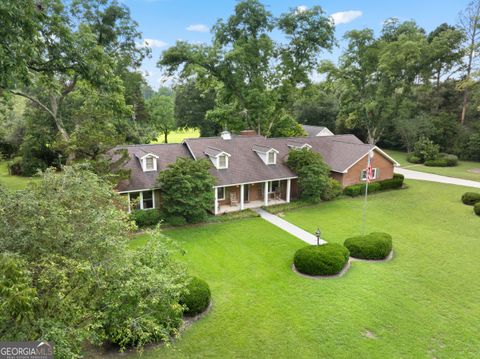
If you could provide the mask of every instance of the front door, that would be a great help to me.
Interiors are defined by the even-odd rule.
[[[245,202],[249,202],[249,185],[247,184],[245,185],[244,186],[244,200]]]

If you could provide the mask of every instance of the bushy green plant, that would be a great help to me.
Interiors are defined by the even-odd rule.
[[[15,175],[19,176],[22,175],[22,164],[23,160],[22,157],[15,157],[7,163],[8,171],[10,175]]]
[[[362,186],[358,184],[357,185],[353,185],[345,187],[343,191],[344,194],[349,196],[353,197],[357,196],[361,194],[361,190]]]
[[[372,182],[368,184],[368,193],[373,193],[379,191],[381,188],[381,186],[379,182]],[[365,184],[361,184],[360,187],[360,193],[364,195],[367,190],[367,185]]]
[[[374,232],[367,235],[357,236],[346,239],[343,245],[350,251],[350,255],[355,258],[375,260],[385,259],[390,253],[392,249],[392,238],[389,234],[380,232]]]
[[[187,224],[187,222],[185,218],[181,216],[170,216],[165,218],[165,222],[170,225],[173,226],[182,226]]]
[[[480,202],[477,202],[474,206],[474,213],[478,216],[480,216]]]
[[[334,275],[340,272],[344,267],[348,261],[349,257],[349,252],[347,248],[339,244],[328,243],[320,246],[313,245],[302,248],[296,251],[294,258],[294,263],[295,267],[299,272],[310,275]]]
[[[439,146],[429,139],[423,136],[414,144],[414,152],[413,152],[416,157],[420,158],[422,162],[438,158],[440,150]]]
[[[290,151],[285,164],[294,172],[298,175],[298,185],[301,199],[313,202],[317,202],[321,200],[321,196],[324,191],[329,179],[330,169],[319,153],[318,153],[305,148],[303,149],[294,149]]]
[[[341,195],[342,193],[342,187],[340,183],[336,180],[332,178],[329,178],[323,191],[321,195],[321,200],[325,201],[329,201],[334,199]]]
[[[440,158],[445,160],[448,167],[453,167],[458,165],[458,158],[456,155],[450,154],[441,154],[441,156]]]
[[[415,164],[421,164],[423,162],[421,158],[416,155],[412,153],[408,155],[406,159],[407,159],[408,162]]]
[[[210,303],[211,297],[211,292],[209,286],[205,281],[201,279],[196,277],[192,277],[189,283],[186,288],[188,290],[182,296],[180,300],[180,304],[184,305],[186,308],[184,312],[185,316],[194,316],[203,312],[207,309]]]
[[[480,193],[472,192],[467,192],[463,194],[461,199],[464,204],[469,205],[475,205],[475,204],[480,202]]]
[[[212,204],[214,200],[214,193],[212,189],[215,183],[215,179],[209,172],[211,165],[210,161],[204,160],[195,160],[183,158],[178,158],[175,163],[170,164],[166,170],[160,172],[158,180],[162,193],[162,199],[165,204],[162,208],[163,217],[168,218],[174,216],[179,216],[185,218],[187,222],[194,223],[198,222],[206,218],[207,211],[211,210]]]
[[[383,190],[401,188],[403,185],[404,180],[404,176],[400,174],[394,174],[393,178],[385,180],[378,182],[380,184],[381,190]]]
[[[134,220],[138,227],[142,228],[157,225],[160,221],[160,214],[158,210],[154,209],[149,209],[147,210],[137,210],[133,211],[130,215],[131,219]]]
[[[438,159],[426,160],[424,163],[425,166],[432,167],[447,167],[448,165],[448,163],[446,159],[444,158],[436,158]]]

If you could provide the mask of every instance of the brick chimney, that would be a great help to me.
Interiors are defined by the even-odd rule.
[[[257,134],[255,130],[243,130],[240,132],[240,136],[246,137],[257,136]]]

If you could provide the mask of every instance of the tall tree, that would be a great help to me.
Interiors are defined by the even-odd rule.
[[[55,124],[62,141],[69,142],[74,128],[65,123],[64,106],[67,97],[71,95],[82,81],[101,91],[112,93],[124,93],[119,69],[138,66],[148,50],[138,47],[135,42],[140,36],[135,22],[131,20],[128,9],[114,0],[74,0],[66,6],[59,0],[47,0],[35,6],[24,4],[25,8],[17,13],[18,3],[12,0],[2,2],[1,20],[15,25],[21,23],[31,34],[21,31],[22,36],[15,40],[9,35],[1,42],[2,67],[10,70],[9,74],[1,77],[0,89],[28,99],[37,107],[48,114]],[[7,58],[10,56],[19,62],[13,63]],[[70,152],[70,160],[75,154]]]
[[[195,45],[181,41],[164,52],[158,63],[170,75],[180,72],[182,78],[193,76],[206,79],[209,84],[217,83],[217,95],[215,108],[208,113],[207,117],[232,130],[254,128],[259,133],[269,135],[280,112],[289,109],[291,94],[300,86],[309,84],[309,74],[317,64],[321,51],[331,49],[334,43],[334,25],[319,6],[303,11],[293,9],[276,19],[258,0],[243,0],[236,5],[234,14],[225,21],[220,19],[213,28],[213,46]],[[275,29],[285,35],[286,43],[275,43],[270,35]]]
[[[475,61],[479,52],[480,28],[480,0],[474,0],[469,3],[467,7],[460,15],[459,25],[465,34],[467,42],[466,47],[467,61],[465,67],[463,84],[464,92],[461,116],[460,117],[460,122],[463,126],[465,120],[467,108],[472,85],[471,80],[472,72],[475,67]]]
[[[147,101],[147,107],[151,122],[153,127],[161,131],[164,136],[164,142],[168,144],[168,134],[177,127],[174,118],[174,104],[172,96],[155,95]]]

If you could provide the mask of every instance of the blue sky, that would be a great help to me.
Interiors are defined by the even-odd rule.
[[[236,0],[122,0],[130,8],[132,16],[139,24],[140,29],[152,49],[152,58],[145,60],[142,68],[148,73],[147,80],[154,89],[158,88],[164,80],[160,70],[156,67],[156,63],[163,50],[174,44],[179,39],[191,42],[209,42],[211,38],[209,31],[210,27],[220,18],[227,18],[233,11]],[[306,0],[293,1],[279,0],[261,0],[275,17],[291,8],[300,6],[311,7],[315,5],[320,5],[328,15],[335,14],[336,23],[336,35],[339,41],[345,32],[353,29],[372,28],[378,33],[384,20],[390,17],[396,17],[402,20],[412,19],[429,32],[443,22],[457,24],[458,14],[467,4],[469,0],[405,0],[397,1],[363,0],[327,0],[322,2]],[[339,45],[331,54],[325,52],[324,57],[335,61],[341,51],[343,44],[340,40]]]

